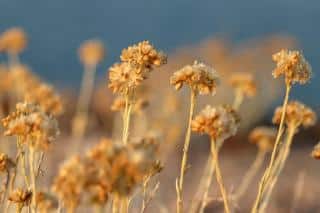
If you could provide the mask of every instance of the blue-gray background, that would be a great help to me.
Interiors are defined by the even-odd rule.
[[[81,77],[81,68],[76,53],[77,48],[82,41],[91,38],[100,38],[106,43],[108,51],[108,58],[98,72],[100,77],[105,77],[105,71],[110,64],[118,60],[121,49],[137,41],[149,39],[158,47],[166,51],[170,51],[182,45],[198,42],[219,33],[225,33],[235,42],[275,33],[287,33],[297,38],[307,58],[313,66],[314,76],[312,83],[298,90],[294,89],[294,97],[302,100],[317,107],[320,99],[319,93],[320,89],[318,71],[320,67],[319,57],[320,47],[319,43],[320,33],[319,23],[320,19],[320,4],[319,0],[210,0],[0,0],[0,31],[13,26],[21,26],[26,30],[30,38],[28,50],[23,54],[22,59],[32,66],[42,77],[60,85],[69,86],[77,86]]]

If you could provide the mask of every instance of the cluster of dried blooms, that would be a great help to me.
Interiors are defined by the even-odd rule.
[[[259,150],[262,150],[268,152],[272,151],[273,146],[276,139],[276,135],[277,133],[276,129],[272,127],[267,127],[263,126],[261,127],[257,127],[251,131],[250,135],[249,136],[249,140],[250,142],[255,144],[258,146]]]
[[[83,43],[79,49],[79,57],[81,62],[85,65],[91,66],[95,66],[100,63],[103,59],[105,55],[105,50],[104,46],[102,42],[98,40],[88,40]]]
[[[141,113],[143,109],[145,109],[148,105],[149,104],[147,100],[143,98],[137,98],[134,103],[132,112],[135,113],[139,114]],[[120,96],[118,96],[113,102],[111,106],[111,110],[114,111],[119,111],[121,112],[125,110],[125,107],[126,103],[124,98]]]
[[[229,80],[230,85],[236,90],[236,93],[240,93],[244,95],[242,96],[248,97],[252,97],[256,95],[257,90],[257,86],[253,76],[251,73],[243,72],[238,72],[232,74]]]
[[[20,53],[26,48],[27,44],[27,37],[25,33],[21,28],[16,27],[14,28],[8,29],[7,31],[3,32],[0,36],[0,52],[2,51],[6,52],[10,54],[18,54]]]

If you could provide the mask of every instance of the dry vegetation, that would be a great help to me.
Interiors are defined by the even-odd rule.
[[[212,39],[193,46],[180,49],[168,57],[148,41],[143,41],[122,50],[119,61],[110,67],[101,85],[95,87],[95,73],[106,54],[103,43],[98,40],[89,40],[83,43],[77,52],[84,68],[81,88],[77,100],[71,92],[60,90],[60,96],[52,86],[44,82],[27,66],[20,62],[19,55],[27,47],[27,36],[21,28],[12,28],[0,34],[0,52],[7,55],[8,60],[0,65],[0,114],[2,121],[0,151],[0,212],[110,212],[114,213],[137,212],[240,212],[263,213],[269,208],[273,212],[301,212],[304,208],[314,212],[317,206],[315,196],[308,198],[302,195],[307,176],[305,172],[297,171],[298,166],[291,168],[290,172],[284,170],[290,155],[292,144],[299,132],[316,124],[316,113],[301,102],[289,99],[295,84],[307,84],[311,76],[311,67],[300,51],[288,50],[296,45],[291,38],[278,36],[252,41],[236,46],[222,39]],[[276,108],[272,121],[275,126],[252,126],[264,117],[271,104],[280,97],[285,89],[283,104]],[[275,190],[293,187],[292,197],[281,200]],[[246,141],[244,135],[251,129],[247,139],[258,147],[257,151],[243,151],[242,147],[251,146],[237,141]],[[301,163],[313,160],[304,150],[292,153]],[[320,145],[317,144],[311,154],[313,158],[320,159]],[[298,181],[292,178],[284,173],[299,174]],[[309,178],[310,187],[318,182]],[[226,155],[222,148],[227,148],[230,152]],[[279,77],[285,80],[272,80]],[[202,59],[204,63],[194,59]],[[72,105],[76,100],[77,106]]]

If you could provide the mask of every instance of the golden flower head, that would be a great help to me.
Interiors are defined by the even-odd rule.
[[[317,119],[316,114],[312,109],[297,101],[292,101],[288,103],[285,114],[285,122],[287,126],[294,125],[295,127],[299,127],[301,125],[305,128],[315,125]],[[282,112],[283,112],[283,107],[277,107],[275,111],[273,118],[273,123],[278,124],[280,124]]]
[[[284,75],[286,83],[286,84],[291,85],[295,83],[297,83],[304,84],[308,82],[311,76],[312,70],[310,65],[306,60],[303,55],[303,54],[298,51],[295,51],[285,50],[284,49],[279,52],[275,54],[272,56],[273,60],[277,63],[276,68],[273,70],[273,74],[274,78],[278,78],[280,75]]]
[[[320,159],[320,142],[318,143],[314,146],[313,152],[312,150],[311,155],[314,159],[318,159],[316,160]]]
[[[249,141],[252,143],[256,144],[259,148],[260,150],[270,152],[268,151],[272,151],[274,144],[274,143],[276,139],[277,131],[276,129],[272,127],[267,127],[263,126],[261,127],[257,127],[252,130],[249,136]]]
[[[7,154],[1,153],[0,154],[0,174],[4,172],[8,172],[9,170],[15,166],[15,163],[9,158]]]
[[[15,27],[10,29],[9,29],[2,33],[2,34],[0,37],[0,51],[5,51],[14,54],[18,54],[20,53],[26,48],[27,44],[27,37],[25,33],[21,28]]]
[[[185,66],[181,69],[175,72],[171,78],[170,79],[170,83],[178,90],[185,84],[189,85],[194,92],[201,94],[215,94],[216,90],[216,88],[219,82],[219,78],[217,73],[213,68],[208,66],[203,63],[199,63],[198,61],[195,61],[193,65],[187,65]]]
[[[135,68],[131,65],[130,64],[125,62],[126,63],[114,64],[109,70],[109,82],[108,86],[113,92],[114,93],[119,93],[124,94],[129,92],[129,91],[134,89],[138,87],[146,77],[143,73],[137,73],[136,68]]]
[[[215,140],[220,140],[222,141],[236,134],[239,124],[239,117],[235,110],[228,106],[210,107],[212,106],[207,105],[193,120],[191,124],[192,130],[201,134],[205,133]]]
[[[53,117],[48,115],[43,112],[39,106],[32,104],[24,102],[25,103],[18,103],[16,106],[16,111],[12,113],[1,121],[3,125],[6,130],[4,134],[7,136],[20,136],[24,141],[28,141],[30,145],[40,149],[46,149],[50,143],[54,141],[59,134],[59,130],[57,121]],[[24,140],[28,138],[31,140]]]
[[[155,66],[159,66],[166,63],[167,59],[164,53],[157,51],[152,44],[151,45],[149,41],[142,41],[137,44],[130,46],[126,49],[123,49],[120,58],[122,62],[126,62],[138,68],[140,70],[137,72],[145,71],[149,71]]]
[[[9,201],[16,203],[18,205],[24,206],[28,206],[30,204],[32,196],[32,192],[30,190],[26,190],[19,188],[9,194]]]
[[[105,54],[105,50],[104,46],[102,42],[98,40],[88,40],[83,43],[79,49],[79,54],[80,60],[83,64],[91,66],[95,66],[100,63],[103,59]]]
[[[257,89],[256,83],[251,73],[247,72],[239,72],[235,73],[232,73],[232,74],[229,80],[230,85],[236,90],[236,92],[242,93],[243,95],[248,97],[252,97],[256,95]]]
[[[41,83],[30,90],[25,92],[25,95],[24,100],[29,103],[33,103],[39,105],[39,106],[45,113],[50,114],[56,116],[60,115],[63,111],[63,106],[61,98],[58,94],[56,94],[52,86],[49,85],[44,83]]]

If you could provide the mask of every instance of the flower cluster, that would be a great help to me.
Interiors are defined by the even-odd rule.
[[[15,27],[15,28],[8,29],[7,31],[3,32],[0,36],[0,51],[3,51],[8,52],[13,54],[17,54],[20,53],[26,48],[27,44],[27,37],[24,31],[20,28]]]
[[[257,91],[257,87],[253,77],[251,73],[241,72],[237,72],[239,73],[233,73],[230,78],[229,81],[230,85],[236,90],[236,92],[240,93],[247,97],[251,97],[255,96]]]
[[[15,163],[9,158],[7,154],[1,153],[0,154],[0,174],[4,172],[8,172],[10,168],[14,167],[15,165]]]
[[[306,128],[314,125],[317,119],[315,113],[312,109],[297,101],[293,101],[289,102],[286,108],[285,117],[285,122],[287,126],[294,125],[295,127],[299,127],[301,125]],[[275,111],[273,118],[273,123],[278,124],[280,124],[282,112],[283,112],[283,107],[277,107]]]
[[[166,63],[166,58],[163,53],[159,52],[147,41],[144,41],[132,46],[122,51],[121,59],[121,63],[117,63],[112,66],[109,70],[109,83],[108,87],[115,93],[127,94],[128,92],[133,90],[139,86],[147,77],[149,72],[156,66],[159,66]]]
[[[239,124],[239,117],[235,110],[228,106],[212,107],[208,105],[193,119],[191,126],[193,131],[203,134],[204,133],[208,134],[212,139],[222,141],[236,134]]]
[[[103,60],[105,53],[105,51],[104,46],[102,42],[98,40],[88,40],[82,44],[78,51],[80,60],[83,64],[91,66],[95,66]]]
[[[12,202],[21,207],[27,206],[31,203],[32,193],[30,190],[24,190],[20,188],[19,188],[12,192],[11,192],[8,199]]]
[[[3,119],[2,118],[2,123],[6,131],[3,133],[7,136],[13,136],[13,135],[21,137],[23,142],[27,143],[32,146],[41,149],[46,149],[50,143],[54,141],[59,134],[59,130],[57,122],[53,117],[46,114],[39,106],[32,104],[23,102],[25,103],[18,103],[16,106],[16,111],[11,113],[10,115]]]
[[[311,156],[315,159],[320,159],[320,141],[319,143],[315,145],[313,151],[311,152]]]
[[[186,84],[191,87],[192,90],[197,93],[202,94],[213,94],[216,92],[216,88],[219,81],[218,75],[216,71],[211,67],[208,66],[203,63],[198,63],[200,62],[195,61],[193,65],[187,65],[185,66],[181,69],[175,72],[171,78],[170,79],[170,83],[178,90],[185,84]]]
[[[52,211],[58,207],[58,202],[55,197],[48,193],[40,191],[40,192],[37,193],[36,197],[37,209],[39,212],[40,213],[47,213]]]
[[[268,152],[272,151],[274,144],[274,143],[276,139],[277,131],[276,129],[272,127],[267,127],[263,126],[261,127],[257,127],[252,130],[249,136],[249,141],[252,143],[256,144],[259,148],[260,150]]]
[[[311,67],[304,57],[299,51],[281,50],[281,51],[277,53],[272,56],[273,59],[277,64],[276,68],[273,70],[273,74],[274,78],[278,78],[280,75],[284,75],[286,83],[289,85],[296,83],[304,84],[308,82],[311,76]]]

